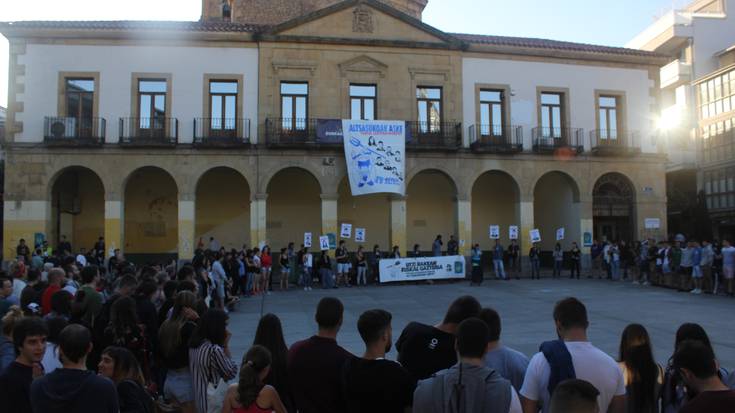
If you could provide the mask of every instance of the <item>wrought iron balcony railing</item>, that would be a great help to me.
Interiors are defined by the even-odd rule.
[[[407,123],[407,127],[410,132],[410,137],[407,135],[406,147],[410,150],[433,150],[456,151],[462,146],[462,126],[460,122],[424,122],[412,121]]]
[[[195,118],[193,124],[193,142],[196,147],[228,147],[249,145],[250,141],[250,120],[239,118]]]
[[[617,129],[599,129],[590,131],[590,146],[592,154],[601,155],[622,155],[640,152],[640,145],[637,132],[616,130]]]
[[[584,152],[583,139],[583,130],[580,128],[574,128],[560,127],[556,128],[544,127],[537,127],[532,129],[533,143],[533,151],[539,153],[555,153],[561,150],[566,150],[573,154],[578,154]]]
[[[178,141],[178,118],[159,117],[149,118],[136,117],[134,118],[121,118],[119,128],[120,135],[119,140],[120,144],[126,146],[175,146]]]
[[[104,144],[106,129],[106,120],[102,118],[70,117],[45,117],[44,122],[44,142],[51,145],[62,146],[98,146]]]
[[[470,126],[469,130],[470,136],[470,148],[473,152],[488,153],[504,153],[509,154],[523,152],[523,132],[521,126],[509,125],[485,125],[479,124]]]

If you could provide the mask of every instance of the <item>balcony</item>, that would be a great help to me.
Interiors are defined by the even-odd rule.
[[[311,148],[315,149],[324,148],[329,148],[333,149],[342,147],[341,120],[332,120],[309,118],[267,118],[265,126],[266,142],[267,147],[271,148],[292,149],[300,149]]]
[[[511,125],[507,126],[495,125],[473,125],[469,127],[470,139],[470,148],[474,153],[515,154],[523,151],[523,138],[522,127]]]
[[[603,156],[617,156],[630,155],[640,153],[640,144],[637,132],[621,131],[605,129],[599,129],[590,131],[590,146],[592,154]]]
[[[532,129],[533,145],[533,151],[537,153],[546,154],[557,154],[564,153],[570,155],[576,155],[584,152],[583,139],[583,130],[580,128],[559,128],[537,127]]]
[[[664,66],[660,70],[660,89],[673,88],[684,84],[688,84],[691,80],[691,65],[678,59]]]
[[[55,117],[45,117],[44,122],[44,141],[47,145],[58,146],[100,146],[104,144],[106,129],[106,120],[102,118]]]
[[[422,151],[420,150],[435,151],[456,151],[462,146],[462,127],[460,122],[417,122],[413,121],[407,123],[406,146],[407,150]]]
[[[238,118],[194,118],[193,143],[196,148],[228,148],[245,147],[250,144],[250,120]]]
[[[689,38],[693,36],[693,13],[679,10],[673,10],[664,15],[625,45],[625,47],[650,51],[654,51],[664,54],[671,54],[683,47],[687,44]]]
[[[157,118],[120,118],[119,131],[120,131],[119,142],[121,146],[130,147],[172,147],[176,145],[178,141],[178,118],[155,117]]]

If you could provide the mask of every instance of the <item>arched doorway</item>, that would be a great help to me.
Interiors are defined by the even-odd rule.
[[[56,247],[62,235],[71,243],[73,252],[78,252],[80,248],[91,249],[97,241],[99,237],[104,236],[104,229],[105,191],[103,183],[97,174],[88,168],[75,166],[64,169],[54,181],[51,190],[51,232],[48,240],[51,246]]]
[[[126,257],[134,262],[140,263],[151,262],[159,262],[177,257],[178,249],[178,189],[175,181],[169,173],[158,167],[147,166],[136,170],[129,176],[125,185],[124,206],[124,240]]]
[[[349,223],[353,225],[353,240],[355,228],[366,228],[366,241],[363,245],[366,250],[371,250],[376,243],[384,250],[390,250],[390,197],[386,194],[376,194],[353,196],[350,187],[349,180],[346,176],[340,183],[338,191],[339,195],[338,204],[338,223]],[[355,250],[358,244],[348,240],[348,248]]]
[[[305,232],[312,232],[312,249],[318,249],[318,238],[321,233],[321,188],[317,179],[309,172],[301,168],[293,167],[281,170],[273,176],[267,186],[266,215],[266,227],[268,242],[275,252],[286,246],[293,241],[297,248],[303,241]]]
[[[195,241],[203,240],[203,245],[208,246],[210,237],[214,237],[226,249],[239,249],[246,243],[250,248],[250,189],[247,181],[241,173],[229,167],[216,167],[205,172],[198,181],[196,189],[195,216]]]
[[[556,243],[556,230],[563,227],[565,231],[564,241],[560,241],[563,250],[569,250],[572,241],[579,243],[581,238],[580,221],[579,188],[573,178],[562,172],[554,171],[545,174],[537,182],[534,189],[534,226],[540,230],[541,236],[540,249],[544,252],[552,251]]]
[[[419,244],[421,251],[430,253],[433,241],[441,233],[444,244],[443,251],[445,251],[449,236],[453,235],[457,240],[457,193],[456,186],[452,179],[443,172],[436,170],[426,170],[420,172],[412,178],[407,188],[406,214],[407,220],[407,248],[411,250],[414,244]],[[409,251],[401,251],[405,255]]]
[[[500,241],[506,247],[510,243],[508,230],[510,226],[515,225],[520,227],[520,191],[517,183],[511,175],[501,171],[489,171],[482,174],[475,182],[472,189],[472,225],[473,243],[479,243],[482,250],[490,250],[494,245],[494,240],[489,239],[489,226],[494,225],[500,225]]]
[[[594,234],[595,239],[611,241],[622,240],[628,242],[634,241],[635,227],[635,192],[634,187],[628,178],[621,174],[613,172],[603,175],[596,181],[593,191],[593,212]]]

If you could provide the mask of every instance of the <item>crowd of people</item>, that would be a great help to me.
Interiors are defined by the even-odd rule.
[[[293,243],[282,250],[278,259],[279,281],[272,280],[273,259],[269,247],[226,251],[212,238],[207,249],[200,243],[190,264],[134,266],[118,250],[106,261],[103,237],[90,250],[74,254],[65,238],[55,250],[42,243],[32,253],[22,240],[9,273],[0,273],[0,404],[6,412],[147,412],[159,411],[208,412],[456,412],[715,412],[735,411],[735,393],[726,389],[734,380],[717,362],[706,332],[697,324],[683,324],[677,332],[673,354],[666,366],[659,366],[653,359],[650,339],[643,325],[632,324],[623,330],[617,362],[588,342],[586,306],[572,297],[556,304],[553,316],[559,339],[542,343],[538,353],[529,358],[501,343],[501,315],[469,296],[457,298],[438,325],[409,322],[395,342],[399,362],[385,359],[393,344],[391,314],[383,308],[361,314],[356,327],[366,346],[362,356],[350,354],[335,341],[342,325],[344,306],[337,298],[323,298],[316,308],[317,335],[286,347],[279,318],[271,313],[261,318],[252,348],[237,363],[229,349],[228,311],[240,296],[269,294],[273,284],[287,290],[292,279],[308,290],[317,278],[325,289],[354,285],[374,282],[381,253],[377,245],[369,255],[361,248],[351,255],[342,241],[335,252],[336,273],[328,253],[315,260],[307,248],[295,249]],[[719,273],[725,281],[732,279],[732,245],[690,242],[683,246],[647,241],[631,248],[615,243],[595,243],[592,248],[593,272],[589,276],[632,279],[642,282],[665,283],[672,273],[681,274],[682,286],[693,281],[695,289],[716,288]],[[520,271],[520,249],[514,241],[507,250],[497,241],[491,255],[496,277],[506,279]],[[615,265],[625,251],[633,251],[633,266]],[[579,250],[575,244],[566,256],[557,248],[552,258],[574,259]],[[475,244],[471,259],[474,268],[481,252]],[[441,253],[441,237],[437,237],[432,253]],[[561,276],[561,265],[554,267],[554,277]],[[396,247],[388,257],[401,257]],[[457,248],[453,237],[447,249]],[[529,255],[540,255],[535,245]]]

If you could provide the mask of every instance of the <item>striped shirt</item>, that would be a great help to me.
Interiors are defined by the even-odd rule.
[[[209,384],[218,385],[220,378],[226,381],[233,379],[237,374],[237,366],[233,360],[225,354],[224,350],[221,346],[213,344],[206,339],[200,346],[189,350],[189,365],[191,373],[196,406],[199,413],[207,413],[207,388]]]

